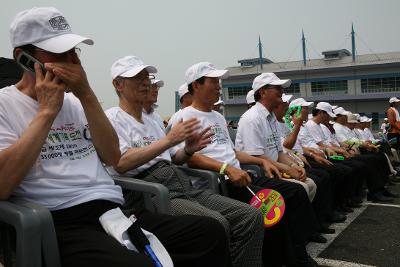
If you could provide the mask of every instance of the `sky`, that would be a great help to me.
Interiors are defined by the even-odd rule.
[[[400,51],[400,0],[274,0],[163,0],[143,1],[123,0],[101,1],[88,0],[84,1],[61,1],[1,0],[0,21],[0,56],[12,58],[12,50],[9,39],[9,25],[17,12],[36,6],[54,6],[65,16],[75,33],[92,38],[96,44],[92,46],[82,45],[81,61],[86,71],[91,86],[105,109],[118,105],[118,99],[111,84],[110,69],[113,62],[122,57],[129,55],[139,56],[146,64],[157,66],[158,72],[155,77],[164,80],[165,84],[159,92],[158,111],[164,117],[171,115],[175,109],[174,93],[184,81],[184,73],[188,67],[201,61],[210,61],[218,68],[225,68],[238,65],[237,60],[247,58],[258,57],[258,36],[262,39],[264,56],[276,62],[301,60],[301,32],[304,30],[309,58],[321,58],[321,51],[345,48],[351,51],[350,30],[353,22],[356,34],[357,54],[378,53],[396,51]]]

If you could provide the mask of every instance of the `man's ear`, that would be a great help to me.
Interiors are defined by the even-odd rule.
[[[113,86],[117,89],[122,87],[122,80],[118,79],[113,79],[112,82]]]
[[[16,48],[13,53],[13,56],[15,60],[16,60],[18,56],[23,50],[20,48]]]
[[[114,79],[112,82],[113,85],[117,92],[121,92],[122,89],[124,85],[124,80],[122,79]]]

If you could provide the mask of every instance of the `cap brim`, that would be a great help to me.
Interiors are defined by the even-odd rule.
[[[95,43],[92,39],[78,35],[74,34],[63,34],[40,42],[34,43],[32,44],[35,46],[47,51],[54,53],[63,53],[70,50],[76,46],[81,43],[84,43],[89,45],[93,45]]]
[[[152,83],[155,84],[159,87],[163,87],[164,85],[164,81],[160,80],[156,81],[158,82]]]
[[[216,105],[222,104],[223,106],[224,102],[221,100],[220,100],[215,103],[213,104]]]
[[[334,113],[330,112],[327,111],[328,115],[333,118],[337,117],[336,116]]]
[[[215,77],[223,79],[228,77],[229,75],[228,70],[215,70],[203,76],[207,77],[211,77],[213,78]]]
[[[281,79],[277,80],[276,80],[269,83],[270,85],[274,85],[281,86],[284,88],[288,88],[291,84],[293,82],[289,79],[285,80],[279,80]]]
[[[301,106],[310,107],[311,107],[315,104],[312,102],[305,102],[301,104]]]
[[[145,69],[150,73],[157,73],[157,69],[153,66],[147,65],[141,65],[143,66],[138,66],[127,71],[121,74],[120,74],[116,76],[127,77],[133,77],[137,75],[140,72]]]

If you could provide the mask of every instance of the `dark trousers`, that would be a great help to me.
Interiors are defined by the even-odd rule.
[[[400,134],[398,133],[388,133],[387,135],[387,139],[390,140],[394,138],[396,138],[396,143],[392,144],[391,143],[391,147],[395,148],[396,150],[400,149]]]
[[[334,195],[332,182],[329,173],[325,170],[306,167],[306,172],[307,176],[315,182],[317,186],[317,190],[316,194],[312,203],[317,219],[320,225],[326,222],[327,216],[332,213],[333,209],[333,203]]]
[[[327,165],[316,162],[313,158],[306,156],[308,161],[312,167],[318,170],[323,170],[328,172],[330,176],[332,184],[333,189],[334,201],[334,206],[339,206],[345,203],[347,197],[351,191],[351,178],[350,178],[352,170],[350,167],[337,163],[332,164],[334,165]]]
[[[380,152],[378,153],[366,151],[362,151],[362,153],[354,158],[354,159],[358,161],[362,161],[367,166],[368,174],[366,177],[366,181],[369,193],[375,193],[383,190],[386,183],[388,179],[388,175],[390,174],[390,170],[388,164],[386,156]]]
[[[154,266],[153,262],[145,255],[128,250],[112,237],[106,234],[99,222],[99,217],[105,212],[119,206],[113,202],[102,200],[97,200],[81,204],[70,208],[54,211],[52,213],[59,246],[62,267],[104,267],[115,266],[124,267],[133,266],[137,267],[148,266]],[[227,240],[224,229],[216,220],[207,217],[191,216],[173,216],[156,214],[145,211],[138,215],[138,221],[142,228],[154,233],[163,244],[171,256],[175,266],[229,266],[229,256]]]
[[[258,177],[255,176],[250,187],[254,192],[267,188],[276,190],[282,195],[285,201],[285,213],[280,222],[272,227],[265,229],[265,233],[263,249],[263,262],[268,262],[268,266],[280,266],[293,263],[306,256],[306,250],[305,248],[306,240],[310,235],[318,230],[318,223],[306,192],[301,185],[274,178]],[[253,196],[246,188],[234,186],[229,180],[226,183],[230,197],[244,202],[249,203]]]

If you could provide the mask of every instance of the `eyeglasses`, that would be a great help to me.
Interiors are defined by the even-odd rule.
[[[155,79],[155,76],[153,75],[142,75],[138,76],[131,77],[128,79],[131,79],[139,81],[140,83],[147,79],[148,80],[150,81]]]
[[[56,53],[50,52],[46,50],[37,47],[36,46],[34,50],[40,52],[44,52],[49,53],[58,57],[62,57],[67,55],[73,53],[79,58],[81,53],[81,49],[79,47],[75,47],[65,52],[61,53]]]

